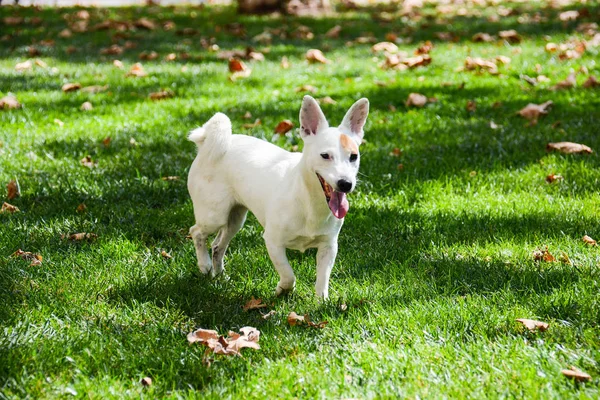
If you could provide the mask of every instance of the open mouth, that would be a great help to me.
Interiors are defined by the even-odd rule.
[[[331,185],[329,185],[317,172],[317,176],[319,180],[329,207],[332,213],[335,217],[339,219],[343,219],[347,213],[349,209],[349,203],[346,197],[346,193],[335,191]]]

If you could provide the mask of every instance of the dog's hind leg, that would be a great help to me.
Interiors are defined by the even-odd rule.
[[[210,273],[212,269],[212,264],[211,260],[206,244],[208,237],[210,233],[203,232],[201,228],[197,225],[195,225],[190,228],[190,234],[192,237],[196,251],[198,265],[201,273],[206,274]]]
[[[224,255],[232,238],[236,235],[242,227],[245,221],[247,213],[247,209],[245,207],[237,205],[232,208],[229,214],[227,225],[222,228],[219,233],[212,246],[212,267],[214,276],[222,273],[224,268],[223,265],[223,261]]]

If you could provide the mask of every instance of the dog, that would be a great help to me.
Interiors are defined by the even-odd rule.
[[[189,140],[197,144],[198,152],[189,172],[188,188],[193,204],[195,223],[189,230],[195,246],[200,272],[217,276],[223,272],[223,257],[232,238],[242,228],[249,210],[254,214],[264,229],[263,237],[271,260],[280,277],[275,294],[279,295],[295,289],[296,278],[286,256],[286,249],[304,250],[317,247],[317,277],[315,287],[317,296],[327,298],[330,276],[338,251],[338,236],[349,207],[346,195],[355,189],[360,160],[359,147],[364,135],[363,129],[369,112],[369,102],[365,97],[353,104],[338,127],[330,127],[316,99],[305,95],[299,115],[301,136],[304,142],[303,153],[288,152],[268,142],[247,135],[233,135],[231,122],[225,114],[217,113],[203,126],[189,133]],[[213,233],[218,233],[212,245],[212,261],[207,248],[207,239]]]

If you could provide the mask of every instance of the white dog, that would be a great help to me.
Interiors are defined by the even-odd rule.
[[[202,127],[191,132],[189,139],[198,145],[198,153],[189,172],[188,187],[193,203],[196,224],[190,228],[201,272],[215,276],[223,272],[223,256],[232,238],[243,226],[248,209],[254,214],[264,229],[263,235],[269,255],[280,277],[276,290],[277,295],[294,289],[296,278],[286,256],[286,248],[304,251],[309,248],[317,248],[317,278],[315,288],[318,296],[328,297],[329,278],[338,251],[337,238],[350,205],[345,195],[354,189],[360,161],[358,147],[363,137],[363,127],[368,116],[369,102],[364,98],[357,101],[348,111],[339,127],[330,127],[317,102],[310,96],[305,95],[300,112],[300,132],[305,145],[302,153],[291,153],[265,141],[245,135],[232,135],[231,121],[223,113],[217,113]],[[212,262],[206,244],[209,234],[219,232],[212,246]]]

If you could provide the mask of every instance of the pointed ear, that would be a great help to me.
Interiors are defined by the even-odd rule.
[[[358,142],[360,144],[364,136],[363,128],[365,124],[369,111],[369,102],[367,98],[362,98],[353,104],[346,114],[339,128],[345,133],[352,135]]]
[[[300,131],[303,138],[307,136],[314,135],[319,131],[328,127],[328,123],[323,113],[315,99],[310,96],[304,96],[299,118],[300,120]]]

